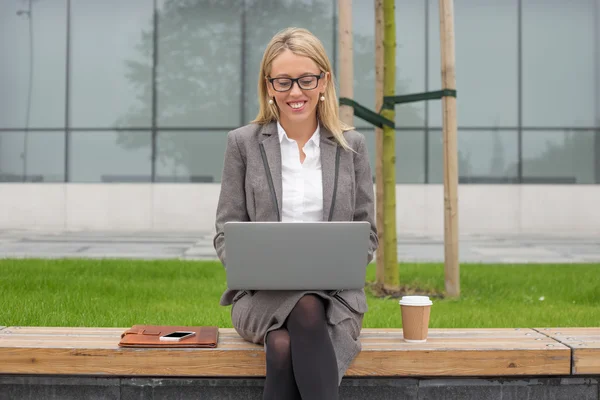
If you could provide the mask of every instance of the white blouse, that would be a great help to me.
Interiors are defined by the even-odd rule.
[[[322,170],[320,152],[320,128],[319,125],[303,149],[306,156],[303,163],[300,162],[300,153],[297,142],[289,138],[283,128],[278,121],[277,126],[281,148],[282,164],[282,222],[297,222],[322,221],[323,213]]]

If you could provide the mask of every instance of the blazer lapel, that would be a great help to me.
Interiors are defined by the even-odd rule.
[[[275,190],[278,213],[281,219],[282,211],[282,171],[281,149],[277,131],[277,126],[275,122],[264,125],[261,131],[261,135],[263,139],[261,143],[264,147],[265,152],[268,163],[272,182]],[[270,190],[270,188],[265,188],[265,190]]]
[[[321,155],[322,175],[323,197],[323,221],[328,221],[334,193],[334,186],[336,170],[335,164],[337,144],[333,139],[334,135],[321,124],[320,154]]]

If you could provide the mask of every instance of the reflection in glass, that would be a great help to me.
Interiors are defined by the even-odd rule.
[[[65,124],[66,17],[66,0],[40,1],[30,1],[1,0],[0,5],[0,82],[0,128],[64,128]]]
[[[161,182],[220,182],[223,165],[223,159],[227,138],[227,131],[159,131],[157,141],[156,181]]]
[[[595,183],[595,140],[593,131],[523,131],[523,183],[547,183],[552,184],[569,183],[586,184]]]
[[[17,132],[5,131],[0,133],[0,182],[64,182],[65,136],[64,131],[24,132]]]
[[[458,149],[459,183],[484,183],[488,184],[499,183],[514,183],[518,181],[517,173],[518,151],[518,136],[517,131],[496,130],[482,131],[464,131],[458,130]],[[443,143],[441,130],[430,130],[429,135],[429,147],[428,151],[429,163],[429,183],[443,183]]]
[[[71,19],[70,120],[72,127],[105,128],[117,126],[126,127],[150,127],[152,123],[151,117],[152,107],[152,29],[153,0],[79,0],[71,2]]]
[[[260,63],[265,49],[272,36],[282,29],[292,26],[300,27],[308,29],[320,39],[333,65],[335,30],[333,11],[336,3],[329,0],[306,0],[300,1],[282,0],[245,0],[245,24],[246,28],[245,35],[244,49],[245,58],[243,67],[244,81],[244,114],[242,124],[246,124],[255,118],[258,111],[257,88]],[[236,83],[240,83],[239,77],[236,76]],[[231,97],[235,96],[232,92]]]
[[[398,0],[396,4],[396,91],[397,95],[425,92],[425,37],[424,33],[425,15],[425,6],[423,0]],[[375,110],[375,77],[374,2],[370,0],[353,0],[353,39],[354,61],[354,99],[371,110]],[[395,106],[397,126],[414,127],[424,126],[424,102],[415,102]],[[367,122],[355,117],[354,124],[359,127],[373,127]]]
[[[125,132],[103,131],[77,131],[71,133],[70,140],[69,169],[69,179],[73,182],[151,182],[151,133],[147,131],[129,131]],[[126,138],[130,141],[123,143]]]
[[[0,132],[0,181],[62,182],[65,178],[65,157],[69,157],[69,179],[78,182],[149,182],[151,178],[151,129],[154,118],[157,122],[155,181],[220,182],[227,130],[249,122],[255,117],[258,109],[256,94],[259,64],[266,45],[276,32],[288,26],[306,27],[320,38],[334,65],[337,36],[336,3],[329,0],[83,0],[71,1],[69,82],[67,86],[67,0],[0,0],[0,127],[11,131]],[[600,131],[568,131],[568,127],[600,128],[600,0],[511,0],[492,2],[464,0],[455,2],[456,47],[459,126],[484,127],[479,131],[461,130],[458,135],[460,183],[518,182],[518,143],[516,130],[518,114],[518,3],[522,3],[523,160],[521,164],[524,183],[600,183]],[[438,2],[434,0],[397,0],[397,95],[441,89]],[[429,133],[428,148],[421,127],[425,126],[424,102],[396,105],[397,126],[419,128],[413,131],[398,130],[396,138],[397,183],[442,183],[441,100],[429,101],[429,125],[436,128]],[[353,0],[355,100],[374,110],[374,6],[371,0]],[[372,125],[356,117],[355,124],[367,139],[372,169],[375,175],[375,143]],[[65,155],[65,87],[69,86],[71,127],[69,155]],[[153,87],[153,62],[156,54],[157,87]],[[158,12],[158,31],[154,30],[154,3]],[[78,131],[78,127],[108,129],[104,131]],[[51,128],[51,132],[26,131],[30,128]],[[429,29],[427,44],[424,25],[427,20]],[[152,93],[157,92],[155,116]],[[167,128],[185,127],[185,132]],[[558,129],[539,130],[544,126]],[[116,126],[127,129],[111,131]]]
[[[425,164],[425,138],[424,131],[413,131],[397,130],[395,143],[396,167],[396,183],[408,184],[425,183],[425,172],[424,168]],[[371,168],[374,179],[376,174],[376,150],[374,130],[361,129],[360,132],[365,135],[370,161]]]
[[[600,18],[594,9],[600,7],[597,0],[580,0],[576,1],[552,0],[539,1],[523,0],[523,126],[546,126],[561,127],[565,126],[584,127],[591,127],[595,125],[599,105],[595,96],[600,96],[599,87],[594,87],[600,68],[600,60],[595,59],[595,51],[600,50],[598,43],[598,31],[595,25],[600,24]]]
[[[475,0],[454,1],[455,20],[456,74],[458,97],[457,113],[460,126],[506,126],[513,127],[518,125],[518,0],[487,1]],[[441,90],[440,37],[439,31],[440,23],[438,1],[429,0],[429,58],[428,62],[429,80],[429,91]],[[442,115],[441,100],[429,101],[429,126],[442,127]]]
[[[221,126],[230,127],[239,125],[240,119],[242,23],[242,0],[159,0],[157,95],[158,108],[157,113],[157,123],[159,127],[192,127],[196,126],[213,127]],[[151,43],[152,37],[147,34],[140,45],[145,48]],[[260,23],[251,29],[261,29]]]

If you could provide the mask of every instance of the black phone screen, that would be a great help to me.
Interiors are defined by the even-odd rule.
[[[166,335],[164,335],[164,337],[173,338],[180,338],[188,335],[194,332],[173,332]]]

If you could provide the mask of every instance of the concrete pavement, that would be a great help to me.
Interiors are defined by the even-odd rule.
[[[185,259],[196,260],[217,259],[212,244],[212,232],[129,232],[53,232],[0,230],[0,258],[118,258],[141,259]],[[583,236],[519,235],[461,236],[459,256],[461,262],[478,263],[561,263],[600,262],[600,237]],[[398,238],[398,256],[400,261],[417,262],[442,262],[444,257],[443,236],[404,235]]]

